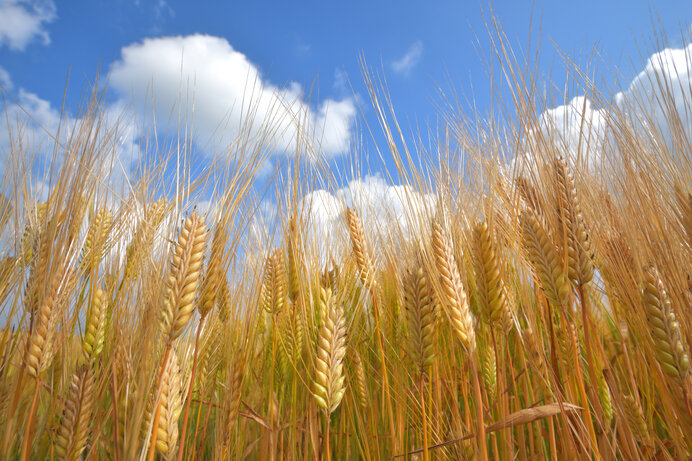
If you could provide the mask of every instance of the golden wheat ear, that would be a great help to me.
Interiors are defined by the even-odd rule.
[[[477,291],[481,302],[482,311],[491,325],[503,329],[509,324],[510,316],[507,305],[504,281],[501,276],[499,259],[494,242],[487,224],[484,220],[475,227],[474,240],[476,252],[476,278],[478,287]]]
[[[93,373],[89,365],[85,365],[78,372],[73,375],[60,424],[55,441],[55,453],[59,459],[74,460],[81,458],[81,454],[86,447],[92,415],[92,409],[95,396],[95,385]]]
[[[442,296],[445,302],[452,330],[463,345],[471,352],[475,351],[476,345],[475,333],[467,295],[455,260],[450,240],[439,219],[434,219],[432,229],[432,244],[436,268],[439,274],[442,291]]]
[[[85,330],[82,347],[88,363],[93,360],[102,352],[105,341],[106,319],[107,304],[103,290],[99,288],[94,293],[91,310]]]
[[[558,230],[561,236],[563,224],[566,229],[566,244],[568,252],[568,277],[578,285],[583,285],[592,280],[594,271],[590,256],[591,252],[590,243],[577,194],[574,178],[568,166],[561,158],[556,158],[555,163],[558,191]]]
[[[167,282],[167,288],[162,320],[162,330],[166,336],[169,343],[181,335],[192,315],[194,307],[194,300],[197,293],[205,243],[206,230],[204,224],[204,218],[193,211],[189,217],[185,220],[171,258],[171,266]]]
[[[411,352],[417,367],[421,373],[427,373],[434,359],[435,328],[436,318],[435,305],[428,279],[421,266],[407,270],[404,281],[403,292],[408,324],[408,330]]]
[[[263,281],[260,297],[260,303],[262,307],[267,313],[272,315],[280,313],[283,309],[286,299],[286,289],[287,285],[285,268],[282,251],[277,248],[268,255],[265,263]]]
[[[82,252],[82,257],[80,271],[86,273],[98,265],[102,258],[112,223],[112,215],[108,208],[101,207],[90,223]]]
[[[623,407],[626,419],[634,435],[638,442],[648,447],[651,443],[650,435],[643,410],[633,395],[625,395],[622,400]]]
[[[369,398],[366,375],[364,366],[360,355],[357,351],[353,350],[353,354],[354,380],[356,396],[357,401],[361,408],[367,408],[369,402]]]
[[[211,244],[209,260],[200,289],[200,300],[198,304],[198,309],[202,318],[206,316],[216,303],[219,291],[225,282],[222,265],[227,236],[226,230],[223,221],[219,221],[215,226]]]
[[[644,284],[642,292],[642,302],[650,329],[650,333],[653,340],[657,360],[665,374],[673,378],[677,378],[684,387],[686,383],[690,367],[689,357],[684,339],[681,333],[680,325],[676,318],[663,283],[657,271],[652,265],[644,269]]]
[[[66,284],[69,277],[69,272],[64,265],[55,274],[49,292],[37,312],[37,322],[27,342],[27,369],[30,375],[36,378],[50,366],[56,351],[55,342],[62,305],[65,295]]]
[[[352,244],[352,248],[357,264],[359,277],[364,285],[369,287],[375,284],[373,264],[367,247],[367,241],[365,237],[365,232],[360,218],[356,212],[350,208],[346,208],[346,216],[349,235]]]
[[[324,310],[326,314],[321,326],[317,343],[317,352],[315,358],[315,364],[313,384],[313,395],[317,403],[327,415],[333,413],[339,405],[345,392],[345,378],[343,370],[343,361],[346,350],[346,325],[342,308],[338,306],[330,288],[322,288],[319,302],[324,305]]]
[[[565,307],[569,305],[569,296],[570,290],[567,278],[560,263],[555,246],[542,223],[532,211],[526,211],[521,217],[524,245],[537,275],[542,289],[548,300],[556,307]]]
[[[175,351],[171,351],[161,382],[159,395],[160,403],[160,414],[158,422],[158,426],[155,430],[156,444],[156,450],[162,454],[166,459],[172,459],[177,452],[176,449],[178,441],[178,421],[183,408],[182,403],[182,392],[183,386],[178,359]]]

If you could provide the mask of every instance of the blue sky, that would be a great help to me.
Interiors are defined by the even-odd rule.
[[[255,71],[266,81],[262,89],[295,99],[316,124],[332,131],[323,137],[326,152],[334,159],[346,149],[345,138],[353,134],[354,122],[362,116],[375,125],[375,114],[369,108],[358,62],[361,52],[371,67],[384,74],[399,118],[405,125],[435,123],[436,83],[473,95],[482,113],[490,109],[490,92],[480,54],[491,51],[482,15],[489,15],[489,3],[440,1],[422,2],[391,1],[371,2],[203,2],[127,0],[55,1],[0,0],[0,78],[7,92],[48,124],[60,106],[69,71],[67,109],[73,115],[86,84],[93,81],[98,69],[112,77],[108,103],[128,100],[133,96],[143,105],[149,83],[170,90],[158,99],[162,106],[170,102],[179,75],[181,50],[199,50],[199,55],[186,58],[188,76],[223,69],[214,75],[198,79],[194,93],[199,97],[200,126],[206,123],[197,140],[213,137],[214,117],[224,114],[240,91],[226,89],[226,82]],[[516,51],[525,47],[530,32],[542,41],[541,72],[562,86],[564,71],[556,47],[584,66],[597,50],[596,66],[617,65],[624,81],[630,81],[641,70],[648,55],[657,49],[651,42],[655,30],[668,36],[667,46],[681,46],[692,25],[692,0],[649,3],[642,1],[497,1],[491,5]],[[300,92],[315,83],[319,93],[308,103]],[[365,113],[358,114],[354,103],[365,100]],[[357,99],[345,83],[344,76],[350,77]],[[150,73],[166,71],[168,75],[152,80]],[[219,67],[207,67],[218,58]]]

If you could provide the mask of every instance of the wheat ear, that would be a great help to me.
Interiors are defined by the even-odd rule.
[[[98,264],[102,257],[107,238],[111,227],[112,219],[112,215],[108,209],[104,207],[99,209],[89,226],[82,252],[81,271],[86,272],[92,269]]]
[[[643,305],[653,341],[657,359],[662,369],[666,375],[679,379],[684,383],[689,371],[690,366],[689,357],[680,328],[663,283],[657,271],[652,265],[644,269],[644,285],[642,293]]]
[[[454,259],[451,243],[447,234],[438,219],[433,221],[432,232],[432,243],[436,267],[438,271],[444,300],[448,308],[447,310],[452,329],[459,340],[469,352],[475,351],[476,345],[475,333],[473,327],[473,319],[470,311],[467,294],[461,281],[459,270]]]
[[[27,343],[27,354],[26,358],[27,368],[30,376],[36,378],[46,369],[50,366],[55,352],[55,340],[59,318],[61,312],[60,305],[64,295],[63,291],[68,274],[64,267],[58,270],[53,280],[48,296],[43,301],[37,313],[37,322]]]
[[[76,460],[81,458],[81,453],[85,449],[91,421],[95,387],[93,372],[88,364],[73,375],[68,395],[65,404],[64,411],[55,440],[55,453],[59,459]]]
[[[361,408],[367,408],[369,401],[369,397],[366,376],[364,366],[360,354],[354,350],[353,353],[354,378],[355,390],[357,401]]]
[[[159,407],[160,415],[155,427],[153,428],[156,439],[156,450],[168,459],[172,459],[176,452],[176,448],[178,441],[178,422],[182,409],[182,381],[176,351],[172,351],[168,360],[160,385],[160,389],[158,393],[159,399]]]
[[[199,315],[204,318],[215,305],[221,285],[225,283],[222,270],[223,259],[227,236],[226,228],[221,220],[215,226],[211,244],[209,260],[204,277],[201,284],[200,291],[200,300],[198,304]]]
[[[477,225],[474,235],[477,255],[476,259],[477,289],[483,312],[491,325],[505,327],[509,321],[509,313],[506,300],[505,287],[501,275],[499,258],[487,223],[484,221]]]
[[[343,371],[343,361],[346,350],[346,324],[342,309],[336,302],[330,288],[322,288],[320,295],[320,303],[324,305],[324,311],[326,315],[321,326],[317,343],[317,352],[315,358],[315,362],[313,386],[313,396],[328,418],[340,404],[345,391],[345,377]]]
[[[556,249],[543,225],[532,211],[526,211],[521,218],[525,246],[546,298],[556,307],[567,306],[569,302],[569,285],[557,255]]]
[[[353,253],[355,257],[359,276],[362,283],[366,286],[371,287],[375,282],[373,271],[373,265],[368,250],[364,230],[359,216],[352,208],[346,208],[346,216],[349,234],[352,245]]]
[[[633,395],[627,395],[622,398],[623,407],[627,421],[636,439],[644,445],[649,446],[651,442],[648,429],[643,410]]]
[[[105,295],[102,289],[98,288],[95,292],[93,297],[91,311],[86,326],[82,345],[85,356],[88,362],[96,358],[102,352],[105,341],[106,319],[106,306]]]
[[[578,285],[582,286],[592,280],[594,271],[590,256],[591,250],[587,232],[584,222],[573,176],[567,165],[561,158],[556,158],[555,167],[558,190],[558,207],[559,229],[561,236],[563,223],[566,230],[566,241],[568,256],[568,277]]]
[[[435,305],[428,279],[421,266],[419,266],[407,271],[404,282],[404,302],[407,314],[409,340],[411,344],[411,352],[417,367],[421,373],[426,374],[434,359],[435,317]]]
[[[194,300],[196,296],[204,250],[206,231],[204,225],[204,218],[199,216],[193,211],[184,223],[175,246],[171,261],[171,267],[167,282],[166,299],[165,297],[162,319],[162,329],[169,343],[181,335],[192,315],[194,307]]]
[[[261,304],[264,310],[270,314],[278,314],[283,309],[286,298],[286,275],[283,257],[281,250],[276,249],[267,256],[264,269],[263,284],[261,290]]]

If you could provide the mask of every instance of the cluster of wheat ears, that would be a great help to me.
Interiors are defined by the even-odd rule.
[[[393,218],[411,224],[379,226],[365,219],[365,208],[344,203],[336,220],[344,235],[339,246],[310,224],[311,206],[302,199],[312,182],[313,163],[290,160],[291,180],[270,179],[283,192],[273,230],[259,248],[247,242],[257,208],[255,177],[266,141],[248,133],[231,147],[233,160],[199,178],[192,177],[192,146],[179,142],[139,168],[118,194],[108,180],[115,137],[101,123],[98,94],[67,136],[56,136],[54,154],[31,163],[16,131],[0,206],[0,313],[6,327],[0,332],[0,459],[379,459],[402,456],[412,459],[688,459],[692,454],[692,377],[689,346],[692,338],[692,144],[676,110],[670,110],[665,132],[628,111],[610,108],[607,143],[584,138],[576,151],[539,124],[541,104],[528,75],[506,54],[503,65],[514,78],[512,114],[501,127],[446,114],[445,136],[431,152],[418,142],[413,156],[390,108],[371,79],[367,78],[407,205],[421,195],[430,198]],[[209,212],[195,207],[196,193],[212,180],[217,185]],[[660,80],[660,107],[676,107],[676,93]],[[48,186],[44,197],[36,197],[28,186],[38,174]],[[528,154],[507,164],[507,151]],[[597,159],[581,154],[597,149]]]

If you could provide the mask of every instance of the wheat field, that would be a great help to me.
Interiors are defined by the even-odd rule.
[[[539,115],[550,105],[536,90],[535,73],[500,44],[495,51],[513,90],[505,96],[501,124],[441,108],[442,135],[429,145],[408,139],[379,80],[366,71],[371,103],[380,113],[384,152],[398,166],[388,173],[399,186],[400,213],[382,216],[357,197],[340,197],[333,230],[315,224],[311,202],[304,199],[317,182],[335,192],[336,174],[307,160],[313,146],[300,144],[285,170],[258,185],[257,174],[271,145],[272,134],[246,130],[229,148],[229,161],[198,172],[193,167],[194,148],[180,136],[160,153],[155,142],[135,173],[114,187],[112,153],[118,136],[104,122],[97,90],[87,98],[84,116],[43,156],[26,150],[16,131],[0,202],[0,420],[0,459],[187,459],[498,459],[537,460],[689,459],[692,455],[692,377],[689,346],[692,340],[692,140],[680,111],[668,110],[665,125],[613,104],[575,70],[575,79],[609,111],[602,140],[591,139],[582,123],[578,150],[544,129]],[[681,107],[689,115],[692,102],[662,79],[655,82],[657,108]],[[277,195],[277,213],[270,219],[259,219],[262,196]],[[208,184],[213,184],[211,204],[199,205]],[[43,193],[32,184],[39,177]]]

